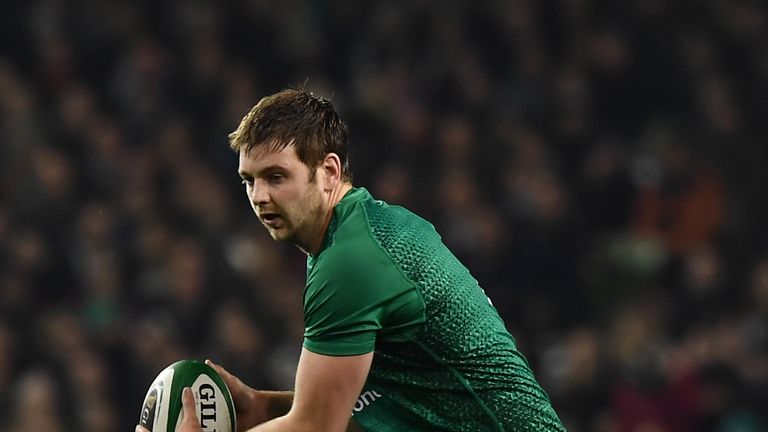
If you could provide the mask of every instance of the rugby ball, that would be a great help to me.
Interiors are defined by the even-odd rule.
[[[194,395],[197,418],[200,422],[203,432],[236,432],[236,416],[230,392],[223,380],[214,369],[202,362],[195,360],[181,360],[162,370],[150,386],[142,406],[139,424],[152,432],[165,432],[178,431],[183,418],[182,401],[182,392],[185,387],[190,387]]]

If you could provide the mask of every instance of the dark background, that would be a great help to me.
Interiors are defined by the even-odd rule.
[[[236,155],[228,149],[227,135],[258,98],[291,85],[302,85],[332,100],[349,126],[355,184],[430,219],[488,292],[571,432],[759,431],[768,429],[768,252],[766,248],[768,133],[768,5],[752,0],[705,0],[697,2],[552,0],[398,1],[50,1],[4,2],[0,10],[0,430],[8,432],[133,430],[145,392],[157,372],[179,358],[212,358],[257,388],[289,389],[301,341],[304,258],[295,248],[271,242],[251,212],[236,173]]]

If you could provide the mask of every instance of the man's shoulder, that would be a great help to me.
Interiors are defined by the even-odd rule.
[[[365,220],[369,226],[383,224],[400,224],[405,221],[412,223],[416,223],[432,225],[420,216],[408,209],[398,204],[375,198],[364,188],[355,188],[349,196],[342,200],[340,207],[342,220]]]
[[[405,229],[398,221],[377,222],[376,218],[381,217],[378,212],[400,212],[402,208],[392,208],[385,203],[374,200],[368,203],[358,203],[359,208],[354,209],[336,226],[328,246],[317,256],[312,261],[307,280],[308,286],[316,286],[320,284],[330,284],[358,285],[363,284],[367,286],[380,285],[380,281],[385,280],[389,283],[404,283],[402,269],[398,266],[397,253],[387,246],[392,241],[386,238],[389,235],[401,236],[398,231]],[[366,209],[363,204],[376,207]]]
[[[374,238],[365,219],[357,216],[344,220],[337,228],[328,246],[317,256],[313,260],[308,277],[308,282],[345,280],[358,282],[379,272],[388,262],[383,250]]]

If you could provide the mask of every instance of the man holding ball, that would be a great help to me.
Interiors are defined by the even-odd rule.
[[[256,432],[279,431],[561,431],[565,429],[491,302],[468,271],[446,247],[431,224],[403,208],[374,199],[366,189],[354,187],[347,159],[347,129],[330,102],[305,91],[290,89],[266,97],[253,107],[229,137],[231,148],[239,154],[239,172],[253,210],[273,239],[292,243],[307,254],[307,276],[304,298],[305,334],[293,392],[271,392],[251,389],[218,365],[211,363],[230,388],[237,413],[238,429]],[[200,432],[191,391],[183,391],[184,432]]]

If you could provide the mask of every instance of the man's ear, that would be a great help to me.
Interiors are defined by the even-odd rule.
[[[329,189],[333,188],[341,181],[342,173],[342,167],[340,159],[336,153],[328,153],[325,157],[321,165],[322,172],[326,180],[326,184]]]

